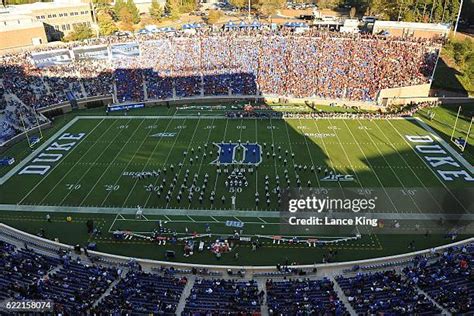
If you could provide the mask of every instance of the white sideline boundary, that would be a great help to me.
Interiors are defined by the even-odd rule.
[[[3,176],[0,180],[0,185],[2,185],[17,173],[21,169],[69,128],[79,120],[113,120],[150,119],[155,120],[160,119],[175,120],[192,119],[190,120],[211,119],[217,119],[226,120],[229,118],[222,116],[165,116],[167,115],[155,116],[150,115],[144,116],[102,116],[77,116],[65,125],[29,155]],[[60,206],[38,205],[0,204],[0,210],[9,211],[50,212],[96,213],[115,214],[119,213],[130,214],[135,214],[136,208],[110,207],[88,206]],[[400,120],[415,121],[454,156],[465,167],[472,173],[474,173],[474,168],[430,127],[418,117],[413,117],[401,118],[388,119],[391,120]],[[401,214],[381,213],[374,213],[373,215],[380,219],[390,220],[395,219],[418,220],[434,219],[439,218],[440,214],[436,213],[430,214],[413,214],[405,213]],[[204,215],[209,211],[195,209],[191,210],[183,209],[173,209],[163,208],[159,209],[151,208],[145,209],[148,214],[159,215],[183,215],[200,216]],[[281,216],[279,211],[254,211],[232,210],[235,216],[273,218]],[[460,215],[465,220],[474,220],[474,214],[452,214],[445,219],[459,219]],[[213,210],[213,216],[227,216],[230,210]],[[289,118],[283,120],[299,120],[302,118]],[[349,117],[340,119],[353,119]]]
[[[417,117],[412,119],[416,120],[419,123],[421,127],[431,134],[431,136],[445,148],[452,155],[472,174],[474,174],[474,169],[472,165],[463,157],[455,150],[443,139],[427,124],[420,118]]]

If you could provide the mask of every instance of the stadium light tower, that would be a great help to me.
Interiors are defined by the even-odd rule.
[[[460,5],[458,12],[457,18],[455,24],[454,33],[454,37],[456,34],[460,18],[463,5],[463,1],[465,0],[461,0]]]

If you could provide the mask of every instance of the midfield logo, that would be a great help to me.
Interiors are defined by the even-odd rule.
[[[218,148],[218,158],[210,163],[213,164],[218,164],[227,165],[231,164],[244,165],[257,165],[261,163],[261,147],[259,144],[253,143],[237,144],[239,143],[214,143]],[[239,148],[243,150],[243,156],[239,161],[236,155]]]
[[[150,136],[151,137],[172,137],[176,136],[176,133],[174,132],[159,132],[161,133],[157,133]]]
[[[321,181],[332,182],[350,182],[355,181],[354,177],[355,176],[351,175],[332,174],[321,179]]]

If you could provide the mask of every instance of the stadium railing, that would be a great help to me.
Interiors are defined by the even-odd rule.
[[[88,253],[98,263],[114,265],[125,265],[133,259],[141,264],[152,268],[165,267],[171,267],[182,270],[197,269],[205,269],[218,272],[239,271],[245,271],[247,276],[252,275],[266,277],[270,275],[277,270],[275,266],[237,266],[223,265],[195,264],[166,261],[162,261],[128,257],[89,250]],[[402,264],[410,262],[413,257],[420,256],[430,256],[433,249],[438,252],[448,248],[474,242],[474,237],[456,242],[443,245],[432,249],[428,249],[397,255],[370,259],[354,261],[305,265],[295,265],[290,267],[293,269],[299,269],[316,270],[321,274],[332,275],[336,272],[344,273],[355,266],[364,267],[378,267],[383,268],[398,263]],[[74,246],[63,244],[36,236],[19,230],[4,224],[0,222],[0,239],[11,238],[15,238],[28,244],[34,245],[52,250],[54,249],[59,250],[61,249],[74,250]]]

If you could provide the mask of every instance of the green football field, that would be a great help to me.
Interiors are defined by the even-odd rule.
[[[95,241],[101,250],[130,255],[162,259],[164,249],[181,250],[180,244],[161,246],[159,254],[136,247],[152,244],[143,237],[148,236],[161,225],[166,227],[168,235],[186,236],[191,232],[205,233],[207,229],[214,237],[232,235],[235,229],[227,225],[228,220],[245,223],[242,234],[254,238],[258,236],[269,249],[268,257],[255,260],[258,264],[270,264],[296,254],[302,248],[301,262],[310,263],[327,251],[305,245],[280,245],[271,238],[282,234],[278,210],[282,208],[276,188],[312,187],[316,189],[349,188],[364,190],[370,188],[380,189],[387,196],[392,208],[383,215],[388,225],[394,217],[406,224],[407,234],[424,234],[437,228],[440,210],[425,211],[422,204],[439,204],[437,195],[431,193],[426,200],[419,201],[416,190],[436,190],[449,194],[458,189],[472,188],[472,182],[464,180],[472,175],[471,145],[463,155],[449,140],[449,127],[452,122],[452,111],[437,110],[441,114],[428,124],[416,119],[371,120],[367,119],[260,119],[225,118],[220,111],[192,110],[186,111],[164,110],[152,112],[148,109],[124,115],[105,116],[95,111],[86,111],[56,124],[30,153],[22,143],[9,150],[18,159],[14,167],[1,167],[0,203],[3,211],[0,220],[30,232],[45,228],[44,217],[46,213],[52,214],[55,236],[69,243]],[[349,238],[350,241],[328,245],[347,253],[339,259],[360,258],[403,252],[407,244],[388,247],[393,240],[381,234],[380,228],[341,229],[319,228],[307,229],[301,238],[313,238],[330,242]],[[415,147],[424,144],[412,142],[413,137],[430,137],[433,141],[430,145],[437,146],[456,162],[432,166],[425,156],[437,156],[421,152]],[[84,236],[85,218],[94,219],[101,235]],[[138,234],[131,241],[115,241],[111,235],[116,230],[128,231]],[[460,214],[471,214],[472,205],[460,200]],[[421,229],[409,220],[422,217],[428,219]],[[199,262],[212,262],[212,258],[201,255],[193,259]],[[134,217],[139,205],[145,217],[139,220]],[[399,198],[387,194],[391,190],[399,191]],[[442,237],[435,237],[432,244],[442,243]],[[68,236],[68,227],[75,227],[71,232],[78,231],[72,236]],[[67,216],[73,216],[73,223],[64,223]],[[455,177],[453,173],[461,170],[467,174]],[[286,255],[275,255],[280,248],[285,250]],[[411,236],[397,237],[401,240],[411,240]],[[350,253],[362,249],[367,250],[355,255]],[[250,254],[246,264],[253,263]],[[228,184],[236,179],[236,187]],[[142,177],[135,176],[142,173],[150,174]],[[425,239],[418,244],[430,244]],[[403,204],[400,199],[412,202]],[[445,172],[445,180],[439,171]]]

